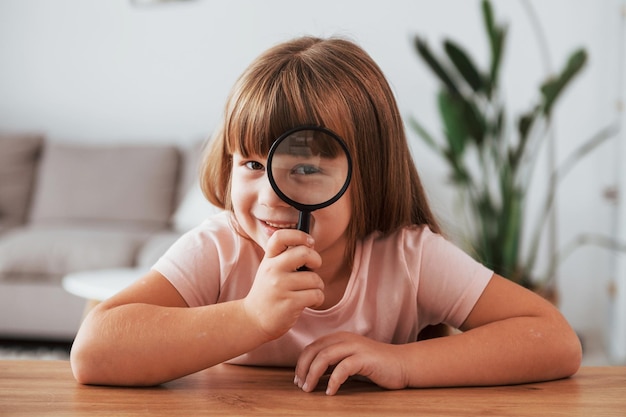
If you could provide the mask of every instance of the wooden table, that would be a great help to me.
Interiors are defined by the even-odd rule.
[[[333,397],[325,396],[323,387],[312,393],[304,393],[292,384],[293,374],[292,370],[221,365],[157,387],[149,388],[127,388],[84,386],[74,382],[68,361],[0,361],[0,416],[136,416],[140,415],[161,416],[241,415],[292,416],[380,416],[403,415],[442,416],[582,416],[587,417],[626,416],[626,367],[583,367],[574,378],[550,382],[514,386],[475,388],[418,389],[387,391],[365,382],[350,381]]]

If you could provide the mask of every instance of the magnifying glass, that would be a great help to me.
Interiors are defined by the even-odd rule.
[[[346,144],[338,135],[326,128],[319,126],[301,126],[290,130],[281,135],[271,146],[267,160],[267,174],[272,188],[283,201],[300,211],[297,229],[309,233],[311,212],[329,206],[338,200],[346,191],[350,182],[352,174],[352,161]]]

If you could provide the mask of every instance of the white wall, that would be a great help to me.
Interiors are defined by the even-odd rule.
[[[282,0],[200,0],[149,7],[133,7],[129,0],[0,0],[0,130],[43,131],[53,140],[65,139],[88,141],[114,140],[191,142],[207,136],[216,125],[228,90],[241,71],[257,54],[277,42],[302,34],[349,36],[364,46],[383,68],[395,90],[402,113],[416,115],[434,130],[439,126],[433,98],[437,83],[412,50],[411,36],[418,33],[427,37],[431,45],[438,48],[444,35],[459,41],[485,64],[487,57],[487,45],[480,18],[479,1],[459,0],[319,0],[311,3]],[[556,112],[557,160],[564,160],[570,151],[616,117],[618,43],[620,0],[531,0],[547,33],[553,68],[560,67],[574,47],[584,46],[590,54],[589,66],[564,96]],[[613,206],[602,198],[603,188],[615,184],[616,144],[608,144],[578,166],[563,183],[559,193],[559,241],[563,243],[580,231],[610,232]],[[603,250],[584,247],[563,263],[560,273],[561,309],[579,331],[606,330],[608,311],[607,287],[611,273],[609,255]],[[496,17],[509,22],[509,38],[505,59],[504,80],[512,110],[526,108],[536,95],[537,86],[546,72],[522,1],[495,0]],[[445,169],[411,133],[418,165],[436,208],[446,220],[454,217],[449,208],[450,191],[445,184]],[[540,201],[539,193],[545,190],[546,176],[535,177],[533,205]]]
[[[614,261],[613,282],[609,305],[610,313],[609,328],[606,339],[608,343],[610,356],[615,363],[626,363],[626,252],[615,254]],[[619,71],[621,75],[621,87],[617,91],[622,94],[619,99],[621,106],[621,126],[620,137],[616,145],[615,164],[617,168],[616,172],[620,191],[618,195],[618,206],[613,221],[615,230],[613,235],[623,240],[626,235],[626,165],[622,162],[626,152],[626,113],[623,108],[626,103],[626,65],[622,60],[622,65]],[[622,58],[626,58],[626,7],[622,7],[621,34],[621,42],[620,49]]]

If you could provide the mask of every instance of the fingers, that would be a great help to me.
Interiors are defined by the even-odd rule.
[[[244,307],[249,316],[271,339],[279,337],[291,328],[297,321],[303,310],[308,307],[315,308],[323,304],[324,300],[324,283],[317,273],[310,271],[297,272],[301,266],[306,265],[310,268],[318,268],[321,264],[321,256],[312,248],[313,242],[311,237],[305,233],[297,230],[279,230],[274,233],[268,242],[265,256],[260,265],[249,293],[244,300]]]
[[[289,257],[285,259],[286,264],[284,264],[294,271],[306,265],[310,269],[318,268],[321,264],[321,258],[317,252],[313,249],[314,245],[314,240],[312,236],[299,230],[286,229],[277,231],[269,238],[265,254],[265,258],[274,258],[286,252],[289,252]]]
[[[272,234],[268,241],[265,253],[266,256],[271,258],[279,255],[291,247],[300,246],[305,246],[311,248],[314,246],[314,240],[312,236],[304,232],[293,229],[285,229],[283,230],[279,230]]]
[[[405,362],[402,358],[404,350],[399,350],[398,346],[380,342],[350,332],[339,332],[319,339],[305,348],[298,360],[294,382],[302,389],[307,392],[313,391],[318,384],[321,377],[331,369],[330,375],[327,385],[326,394],[331,395],[336,394],[340,387],[352,376],[359,375],[384,388],[391,389],[399,389],[407,386]]]
[[[309,271],[295,271],[286,274],[280,277],[277,277],[271,280],[274,286],[281,291],[297,291],[314,289],[323,290],[324,288],[324,282],[315,272]]]
[[[328,395],[335,395],[339,389],[351,376],[360,374],[361,366],[359,360],[352,356],[347,356],[336,365],[332,371],[328,380],[325,393]],[[312,392],[317,386],[322,375],[315,377],[309,373],[304,381],[300,380],[298,376],[295,376],[294,383],[305,392]]]
[[[354,345],[350,343],[344,343],[343,334],[340,333],[321,338],[306,347],[300,356],[296,368],[296,375],[294,381],[300,388],[307,392],[313,391],[316,387],[321,377],[326,374],[329,368],[334,367],[329,379],[327,387],[326,394],[330,395],[334,395],[342,384],[352,375],[358,374],[360,370],[359,361],[355,360],[353,355],[355,354]]]
[[[361,362],[353,356],[347,357],[337,364],[331,374],[327,384],[326,393],[328,395],[335,395],[343,383],[351,376],[361,374]]]
[[[300,355],[297,362],[295,371],[296,377],[303,383],[299,385],[304,385],[305,379],[311,371],[313,361],[316,359],[317,355],[324,351],[329,346],[336,343],[334,334],[332,334],[318,339],[307,346],[305,348]],[[330,364],[327,364],[326,368],[322,368],[322,372],[316,372],[318,379],[324,373]]]
[[[285,284],[287,290],[291,292],[291,296],[293,300],[294,305],[299,306],[314,308],[324,303],[324,291],[323,293],[324,283],[315,273],[309,273],[304,271],[295,273],[295,277]]]

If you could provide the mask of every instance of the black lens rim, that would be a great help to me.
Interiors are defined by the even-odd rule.
[[[347,190],[351,181],[352,175],[352,159],[345,141],[337,134],[331,130],[325,127],[317,125],[300,125],[285,132],[275,140],[270,149],[268,154],[266,171],[271,186],[274,191],[282,200],[298,210],[305,212],[310,212],[327,207],[340,199]],[[277,149],[286,138],[297,132],[306,130],[315,130],[327,134],[336,140],[340,145],[346,155],[348,168],[346,179],[341,189],[330,199],[324,202],[316,204],[303,204],[290,198],[281,191],[276,182],[271,169],[274,155]]]

